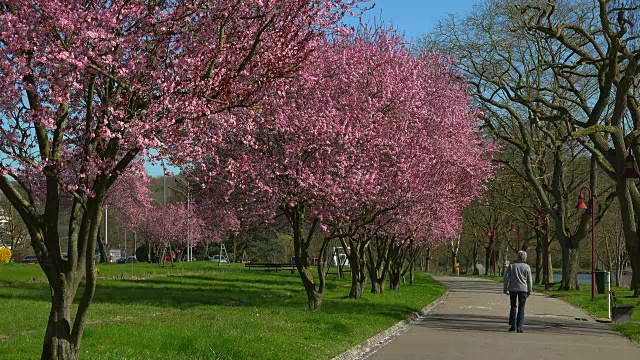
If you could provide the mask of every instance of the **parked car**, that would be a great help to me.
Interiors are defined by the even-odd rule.
[[[117,260],[117,264],[135,263],[137,263],[139,262],[135,256],[130,256],[126,258],[121,258]]]
[[[31,264],[38,264],[38,261],[37,256],[33,255],[29,255],[31,256],[26,256],[22,261],[22,263]]]
[[[209,259],[214,262],[226,263],[227,262],[227,258],[225,256],[215,255]]]

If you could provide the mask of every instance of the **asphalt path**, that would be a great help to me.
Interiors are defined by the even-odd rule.
[[[426,317],[409,326],[408,330],[391,341],[367,358],[373,360],[399,360],[427,359],[450,360],[456,359],[477,360],[520,359],[524,360],[543,359],[584,360],[640,360],[640,347],[611,329],[608,324],[598,323],[585,312],[562,301],[548,297],[542,294],[534,293],[527,299],[524,333],[508,332],[509,297],[502,292],[501,284],[490,280],[458,277],[434,276],[435,279],[447,285],[450,290],[444,299]]]

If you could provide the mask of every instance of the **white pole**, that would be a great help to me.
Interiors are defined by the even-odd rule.
[[[611,278],[610,274],[611,275],[610,271],[607,271],[607,279],[608,297],[608,319],[611,320]]]

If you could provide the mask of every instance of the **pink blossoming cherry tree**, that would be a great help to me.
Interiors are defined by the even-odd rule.
[[[255,112],[235,111],[231,117],[238,123],[244,124],[243,131],[227,132],[228,140],[221,143],[217,156],[194,168],[195,176],[205,181],[215,181],[226,172],[226,183],[231,184],[253,204],[252,209],[284,215],[291,225],[296,265],[307,295],[309,309],[321,307],[325,286],[324,274],[319,268],[317,284],[309,260],[317,255],[308,253],[318,231],[328,232],[327,238],[353,238],[378,217],[388,211],[399,212],[393,219],[416,219],[415,228],[402,230],[412,237],[420,236],[423,219],[452,219],[440,223],[439,234],[451,234],[459,228],[460,211],[482,188],[484,181],[491,176],[491,147],[483,142],[477,130],[475,114],[464,86],[451,71],[446,59],[434,54],[414,54],[396,33],[381,27],[330,38],[318,45],[315,56],[301,66],[298,74],[275,93]],[[349,244],[352,251],[359,251],[359,256],[349,256],[353,280],[352,297],[360,297],[365,278],[364,249],[367,245],[356,239]],[[257,206],[261,201],[268,205]]]
[[[89,306],[96,287],[94,249],[107,191],[136,158],[152,147],[163,157],[170,152],[178,159],[187,148],[193,154],[210,152],[189,140],[192,134],[215,128],[224,112],[236,108],[252,108],[285,77],[291,76],[310,55],[316,42],[354,4],[355,0],[183,0],[161,1],[137,0],[4,0],[0,5],[0,188],[27,224],[32,246],[51,287],[51,309],[44,338],[42,359],[78,359]],[[62,249],[59,224],[61,198],[72,196],[71,214],[68,220],[69,248]],[[76,313],[72,314],[72,304],[83,278],[84,285]],[[68,260],[63,259],[62,252],[68,252]]]

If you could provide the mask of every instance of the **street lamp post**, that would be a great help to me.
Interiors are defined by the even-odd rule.
[[[592,301],[596,296],[596,290],[595,267],[595,197],[590,187],[585,186],[580,189],[579,198],[578,196],[579,201],[576,207],[578,209],[589,209],[591,213],[591,248],[592,252],[591,261],[591,285]],[[584,199],[583,190],[587,190],[589,198],[589,206],[585,205]]]

